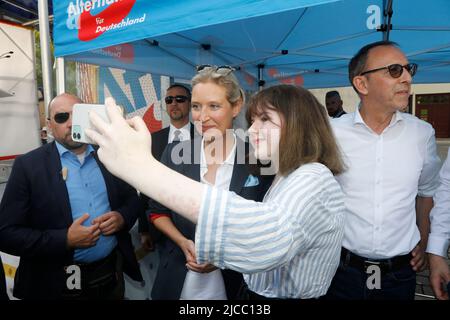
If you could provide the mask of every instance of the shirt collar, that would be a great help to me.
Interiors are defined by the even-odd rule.
[[[61,158],[66,152],[72,153],[71,151],[66,148],[61,144],[59,142],[55,141],[56,146],[59,154]],[[87,155],[95,151],[92,145],[87,145],[86,152],[85,150],[85,155]]]
[[[173,142],[172,141],[174,137],[174,133],[176,130],[180,130],[181,132],[180,139],[181,141],[190,140],[190,123],[189,121],[186,125],[179,129],[174,126],[171,123],[169,127],[169,142]]]
[[[226,159],[223,164],[225,165],[229,165],[233,166],[235,161],[236,147],[236,136],[233,132],[233,137],[234,141],[233,146],[231,151]],[[207,167],[207,165],[204,148],[204,138],[202,138],[201,145],[201,164],[200,162],[201,167]]]
[[[224,162],[224,164],[230,165],[233,166],[235,161],[236,147],[236,137],[234,133],[233,134],[234,141],[232,149],[228,156]]]
[[[360,113],[360,109],[361,105],[360,103],[354,114],[353,122],[354,126],[356,124],[362,124],[367,127],[368,127],[364,121]],[[404,119],[402,112],[401,112],[397,110],[393,116],[388,126],[389,127],[391,127],[398,123],[399,121],[403,121]]]
[[[403,113],[397,110],[392,119],[391,120],[389,127],[390,126],[392,126],[398,123],[399,122],[404,120]]]

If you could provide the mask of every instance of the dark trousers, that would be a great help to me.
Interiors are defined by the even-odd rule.
[[[379,288],[373,288],[373,282],[371,281],[373,274],[369,271],[349,265],[347,261],[341,258],[340,264],[331,284],[326,296],[322,299],[329,300],[414,300],[416,283],[416,273],[409,264],[394,270],[388,270],[381,272],[381,276],[379,284]]]
[[[9,299],[7,294],[6,285],[6,281],[2,261],[0,256],[0,301],[10,300]]]
[[[125,288],[123,274],[123,258],[118,250],[113,250],[113,252],[107,257],[100,261],[89,264],[81,264],[79,265],[81,272],[81,290],[75,289],[70,289],[66,288],[62,297],[65,300],[123,300]]]

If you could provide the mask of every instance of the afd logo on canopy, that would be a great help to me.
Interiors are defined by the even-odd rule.
[[[69,2],[67,9],[67,16],[66,25],[69,30],[78,29],[78,39],[82,41],[90,41],[98,37],[104,33],[111,30],[118,30],[133,25],[143,23],[146,18],[146,13],[138,17],[128,17],[129,14],[137,0],[74,0]]]
[[[381,23],[381,8],[377,5],[369,5],[367,8],[366,13],[369,14],[368,19],[367,17],[366,23],[367,29],[372,30],[378,29],[380,27]]]

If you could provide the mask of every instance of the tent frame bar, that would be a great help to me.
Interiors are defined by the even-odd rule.
[[[53,97],[52,76],[52,58],[50,50],[50,35],[49,30],[48,9],[48,5],[47,1],[38,1],[39,26],[40,32],[41,58],[42,72],[43,80],[45,115],[48,120],[49,115],[48,112],[48,106]]]
[[[380,31],[384,32],[383,33],[383,40],[385,41],[389,41],[390,31],[391,29],[392,31],[392,26],[391,22],[393,13],[392,4],[393,6],[393,0],[384,0],[383,2],[385,3],[383,15],[383,24],[380,28]]]

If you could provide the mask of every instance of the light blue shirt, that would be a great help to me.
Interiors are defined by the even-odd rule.
[[[60,157],[62,168],[67,168],[67,176],[65,181],[68,192],[73,221],[79,218],[85,213],[89,213],[89,218],[82,224],[85,226],[90,226],[93,219],[107,212],[111,211],[106,185],[100,169],[93,155],[94,150],[91,145],[87,146],[83,163],[81,163],[78,157],[56,141],[56,144]],[[76,249],[74,253],[74,261],[79,262],[88,263],[100,260],[110,254],[112,250],[116,247],[117,241],[115,236],[105,236],[101,235],[95,246],[88,248]]]

